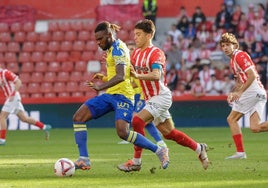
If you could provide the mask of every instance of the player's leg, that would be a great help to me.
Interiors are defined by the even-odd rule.
[[[206,169],[208,168],[209,162],[208,157],[206,152],[207,148],[207,146],[206,144],[198,143],[189,136],[181,131],[175,129],[174,124],[172,118],[169,118],[165,120],[165,121],[158,124],[157,127],[166,139],[175,141],[176,143],[189,148],[196,152],[198,154],[198,158],[202,164],[203,168]],[[168,111],[166,116],[168,117]]]
[[[73,117],[73,121],[74,135],[75,139],[79,152],[79,158],[75,163],[75,168],[77,169],[88,170],[92,167],[89,166],[91,165],[90,163],[87,145],[87,127],[86,123],[90,118],[91,120],[91,112],[88,107],[84,104],[82,104],[80,108],[76,111]]]
[[[0,146],[3,145],[5,145],[6,141],[7,127],[7,118],[9,114],[9,112],[6,112],[2,110],[0,113],[0,127],[1,125],[0,130]]]
[[[266,132],[268,131],[268,121],[267,121],[260,123],[261,121],[261,113],[262,115],[266,106],[266,101],[267,100],[258,102],[253,110],[254,111],[250,116],[250,128],[253,133]]]
[[[241,113],[236,111],[232,110],[228,117],[227,116],[227,121],[229,125],[231,131],[232,137],[236,147],[236,153],[233,155],[225,158],[228,159],[244,159],[246,158],[246,154],[244,150],[243,137],[241,129],[239,126],[238,122],[239,120],[244,114]]]
[[[165,143],[160,134],[160,133],[153,123],[153,122],[149,123],[145,126],[145,127],[150,135],[152,136],[157,143],[157,145],[161,146],[162,147],[167,147],[166,143]]]
[[[155,153],[159,158],[161,162],[162,168],[165,169],[168,167],[169,161],[168,153],[168,149],[163,147],[160,147],[155,144],[141,134],[135,131],[131,131],[126,129],[127,126],[128,128],[127,122],[123,120],[117,120],[116,123],[117,133],[120,138],[134,144],[136,146],[140,148],[144,148],[150,150]],[[129,162],[119,165],[118,164],[118,169],[127,172],[140,170],[141,166],[141,162],[140,164],[134,164],[133,161],[127,161]],[[133,127],[133,123],[132,121],[132,125]],[[135,119],[135,118],[136,117],[132,118]],[[135,122],[134,125],[135,127]]]
[[[45,131],[45,139],[48,140],[49,138],[49,131],[51,130],[52,126],[47,124],[44,124],[44,123],[33,118],[28,116],[25,112],[23,107],[21,104],[21,108],[19,108],[16,110],[17,114],[16,114],[21,121],[35,126],[40,128],[41,129]]]

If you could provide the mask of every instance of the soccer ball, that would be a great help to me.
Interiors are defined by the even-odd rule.
[[[67,158],[60,158],[60,159],[56,161],[54,167],[54,171],[55,175],[62,177],[65,176],[69,177],[74,175],[75,171],[75,167],[74,162]]]

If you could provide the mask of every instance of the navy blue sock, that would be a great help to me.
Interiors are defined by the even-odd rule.
[[[132,143],[142,148],[151,150],[152,152],[156,152],[156,151],[158,147],[158,146],[142,135],[138,133],[133,131],[129,131],[129,134],[127,138],[127,141]]]
[[[88,157],[89,155],[88,156],[87,141],[87,127],[85,123],[80,123],[74,122],[73,124],[75,140],[79,150],[79,155],[84,157]]]
[[[156,142],[163,140],[162,139],[158,130],[152,122],[148,124],[145,126],[145,127],[149,133],[154,139]]]

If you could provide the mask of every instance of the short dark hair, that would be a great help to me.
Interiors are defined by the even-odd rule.
[[[154,35],[155,31],[155,26],[154,24],[151,20],[147,19],[143,19],[145,20],[141,20],[136,23],[135,28],[136,29],[140,29],[144,31],[146,33]]]
[[[105,31],[109,32],[109,28],[110,29],[114,32],[118,31],[120,30],[120,26],[116,25],[117,24],[112,24],[107,21],[104,21],[100,23],[96,26],[95,31],[95,33],[101,31]]]

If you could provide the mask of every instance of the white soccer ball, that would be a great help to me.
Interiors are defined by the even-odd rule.
[[[74,175],[75,171],[75,166],[74,162],[67,158],[60,158],[60,159],[56,161],[54,167],[54,171],[55,175],[60,176],[58,177],[62,177],[66,176],[69,177]]]

